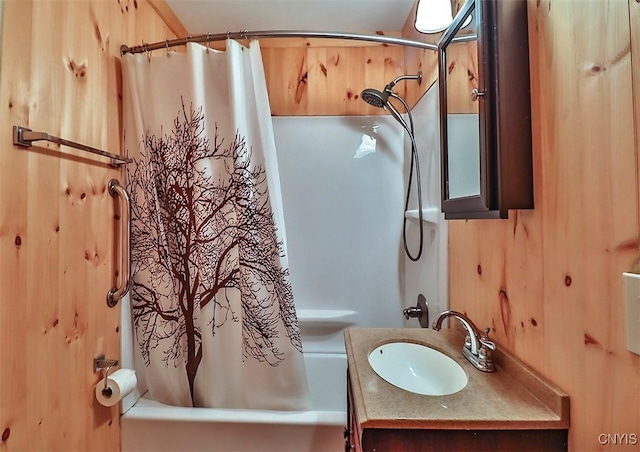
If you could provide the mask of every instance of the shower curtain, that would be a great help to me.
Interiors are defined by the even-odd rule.
[[[144,361],[144,376],[152,399],[171,405],[227,408],[291,410],[308,409],[308,392],[301,342],[287,266],[282,208],[274,138],[259,45],[255,41],[247,48],[229,39],[226,52],[214,51],[192,42],[184,53],[126,55],[123,59],[124,99],[124,149],[135,161],[127,167],[127,185],[131,198],[132,273],[131,302],[137,355]]]

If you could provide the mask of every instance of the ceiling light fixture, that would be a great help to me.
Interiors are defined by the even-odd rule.
[[[416,30],[422,33],[435,33],[440,32],[447,28],[453,20],[451,4],[451,0],[418,0],[416,11],[416,16],[414,26]]]

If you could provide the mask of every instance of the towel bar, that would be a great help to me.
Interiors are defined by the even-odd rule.
[[[123,157],[95,148],[67,140],[42,132],[35,132],[30,129],[20,126],[13,125],[13,144],[18,146],[27,147],[31,147],[34,141],[47,141],[61,145],[67,146],[94,154],[110,158],[111,160],[110,165],[116,167],[133,162],[132,158]]]

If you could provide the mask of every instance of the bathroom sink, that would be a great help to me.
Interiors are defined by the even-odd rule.
[[[404,390],[418,394],[437,396],[452,394],[461,390],[468,384],[468,376],[461,366],[450,357],[434,349],[424,345],[406,342],[392,342],[378,346],[368,355],[368,361],[373,370],[382,378],[391,384]]]

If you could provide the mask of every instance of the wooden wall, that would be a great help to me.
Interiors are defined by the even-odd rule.
[[[446,53],[447,75],[447,91],[453,95],[447,94],[447,114],[477,114],[479,109],[479,102],[471,99],[471,93],[474,88],[478,89],[478,57],[477,42],[471,42],[455,43],[449,45]]]
[[[635,0],[564,1],[528,0],[530,41],[534,152],[535,210],[511,212],[509,220],[449,221],[450,307],[467,313],[480,327],[491,326],[494,338],[571,394],[571,450],[595,450],[604,448],[599,441],[600,433],[640,435],[640,357],[627,352],[625,342],[622,272],[630,269],[638,251],[639,220],[638,171],[637,166],[640,140],[640,4]]]
[[[92,370],[92,358],[100,353],[119,359],[119,310],[106,307],[105,296],[114,283],[114,202],[106,191],[107,180],[114,177],[122,179],[122,173],[105,165],[105,159],[80,157],[75,151],[45,144],[26,150],[12,146],[12,125],[17,124],[120,154],[120,100],[119,46],[174,37],[145,0],[95,0],[73,1],[23,0],[5,1],[0,80],[0,174],[0,450],[119,450],[119,407],[105,408],[95,402],[94,389],[99,377]]]
[[[621,272],[629,269],[637,254],[639,233],[638,154],[640,147],[640,4],[633,0],[529,0],[534,140],[535,210],[512,212],[509,220],[450,221],[450,307],[467,312],[480,326],[491,325],[496,339],[569,392],[572,398],[571,449],[599,449],[598,433],[640,433],[640,359],[625,350]],[[91,358],[100,351],[118,357],[118,310],[107,308],[103,297],[113,282],[113,202],[106,193],[107,180],[120,174],[107,168],[100,159],[62,158],[53,145],[24,151],[12,146],[10,126],[16,123],[119,153],[118,46],[174,37],[145,0],[5,1],[0,82],[0,113],[3,125],[0,152],[0,449],[116,450],[118,446],[117,410],[95,406],[93,390],[98,378],[91,370]],[[425,81],[420,87],[408,81],[397,88],[413,104],[436,77],[438,64],[434,52],[390,46],[297,40],[267,43],[262,48],[274,115],[383,114],[358,98],[364,87],[380,88],[399,75],[423,70]]]
[[[409,105],[415,105],[426,91],[438,78],[438,53],[433,51],[407,47],[405,50],[405,70],[409,73],[423,72],[424,82],[421,87],[409,86],[406,95],[406,99]],[[415,30],[414,26],[416,10],[416,2],[408,15],[402,30],[402,35],[404,38],[437,45],[443,33],[423,34]],[[453,12],[454,17],[461,8],[465,4],[466,0],[452,0]],[[457,44],[456,49],[462,47]],[[466,62],[462,65],[467,66]],[[458,74],[462,73],[459,69]]]
[[[261,41],[261,48],[265,70],[272,114],[276,116],[319,115],[368,115],[387,114],[384,110],[370,106],[360,98],[361,91],[366,88],[374,88],[380,90],[393,79],[404,74],[404,48],[399,46],[351,41],[311,39],[266,39]],[[402,96],[406,95],[407,84],[419,86],[417,82],[408,81],[397,85],[395,91]]]

